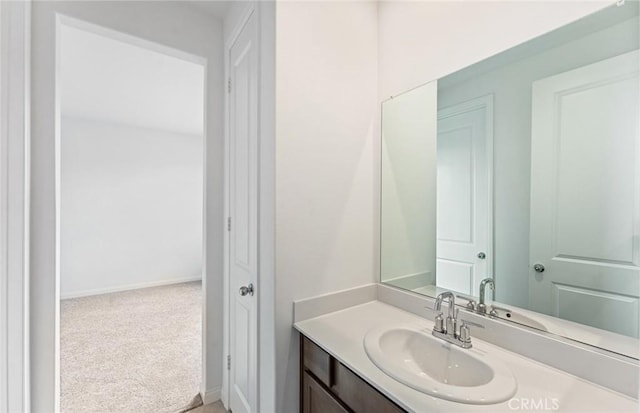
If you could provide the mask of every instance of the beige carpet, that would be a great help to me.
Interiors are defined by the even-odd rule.
[[[188,405],[198,393],[201,379],[201,321],[202,305],[201,282],[193,282],[61,301],[60,363],[61,377],[61,410],[65,413],[92,413],[133,412],[176,413]]]

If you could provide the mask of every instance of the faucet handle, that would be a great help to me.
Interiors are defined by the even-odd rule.
[[[445,333],[446,331],[444,325],[444,321],[442,316],[442,312],[441,312],[435,317],[434,321],[434,325],[433,330],[439,333]]]
[[[424,306],[425,309],[435,312],[436,314],[434,321],[435,322],[433,330],[438,332],[441,333],[445,333],[446,331],[444,325],[443,312],[440,310],[436,310],[428,306]]]
[[[471,325],[480,328],[484,328],[484,326],[478,323],[473,322],[466,320],[462,320],[462,323],[460,329],[459,339],[467,349],[471,347],[471,339],[469,326]]]
[[[474,298],[460,294],[457,294],[456,297],[467,301],[466,308],[472,311],[475,311],[476,305],[476,301]]]
[[[491,310],[489,313],[490,316],[494,317],[498,317],[498,315],[499,315],[497,310],[505,312],[507,315],[507,317],[510,317],[510,315],[512,312],[512,311],[506,308],[501,307],[493,305],[491,306]]]

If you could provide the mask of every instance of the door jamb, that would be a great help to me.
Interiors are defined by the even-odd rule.
[[[0,243],[0,302],[2,306],[0,312],[0,411],[30,411],[29,280],[29,267],[30,161],[30,78],[31,6],[30,0],[19,2],[0,2],[0,89],[2,93],[0,103],[0,208],[0,225],[3,237]]]
[[[0,104],[0,179],[0,226],[4,235],[0,247],[1,265],[0,273],[0,354],[0,411],[30,411],[29,320],[29,219],[30,121],[31,102],[30,89],[31,1],[27,0],[23,2],[0,2],[0,38],[1,44],[0,89],[2,93]]]

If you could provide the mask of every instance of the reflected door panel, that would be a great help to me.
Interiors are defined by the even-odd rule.
[[[490,170],[491,131],[492,95],[439,110],[438,112],[437,167],[437,257],[436,278],[438,287],[466,294],[478,295],[479,284],[482,279],[489,276],[490,250],[490,188],[489,184]]]
[[[639,306],[638,297],[640,271],[640,143],[637,117],[640,110],[638,87],[638,50],[537,81],[533,85],[530,273],[530,308],[562,318],[632,336],[638,337]],[[543,264],[544,272],[533,270],[535,264]]]

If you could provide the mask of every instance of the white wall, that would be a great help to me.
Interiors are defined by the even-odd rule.
[[[379,6],[379,97],[384,99],[443,76],[598,10],[615,2],[609,0],[525,1],[512,0],[498,1],[469,0],[465,1],[384,1]]]
[[[206,100],[205,168],[206,196],[205,224],[207,244],[205,254],[205,302],[208,310],[205,315],[206,341],[204,370],[206,375],[202,390],[214,396],[220,392],[222,372],[222,286],[224,215],[222,194],[223,190],[223,99],[224,95],[222,22],[186,4],[167,2],[34,2],[32,20],[32,94],[31,125],[31,284],[30,307],[32,411],[49,412],[53,410],[56,396],[56,325],[57,303],[56,299],[55,132],[55,12],[91,22],[178,49],[207,59]]]
[[[529,258],[531,142],[531,89],[533,81],[615,56],[638,48],[638,32],[640,25],[636,18],[572,41],[565,44],[485,73],[474,73],[473,67],[464,72],[473,73],[469,80],[444,87],[446,80],[440,83],[438,94],[438,107],[445,107],[491,93],[494,97],[494,260],[494,275],[496,279],[496,300],[524,308],[529,306]]]
[[[377,179],[374,153],[379,152],[379,108],[377,104],[377,4],[370,2],[280,2],[276,10],[276,289],[276,412],[298,411],[298,335],[292,328],[292,304],[294,300],[377,281],[378,277],[374,250],[378,218],[374,213],[374,183]]]
[[[202,257],[203,141],[201,135],[189,135],[145,128],[64,117],[61,127],[61,298],[192,280],[201,279]]]

